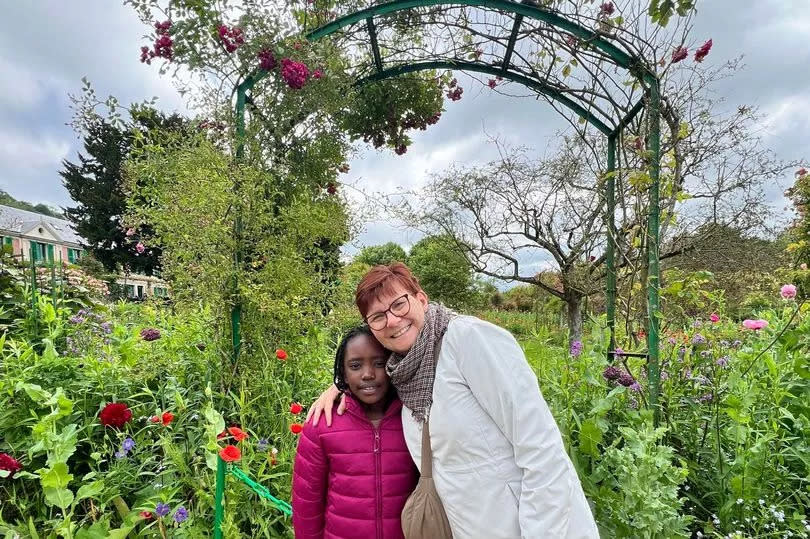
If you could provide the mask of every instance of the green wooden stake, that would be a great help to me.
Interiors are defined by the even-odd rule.
[[[216,485],[215,496],[215,508],[214,531],[214,539],[222,539],[222,524],[224,516],[224,507],[223,502],[226,473],[226,463],[218,455],[217,460]]]

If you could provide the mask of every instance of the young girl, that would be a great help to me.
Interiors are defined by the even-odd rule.
[[[416,485],[418,475],[405,443],[401,419],[401,405],[384,369],[389,353],[374,337],[366,325],[351,331],[344,337],[337,350],[334,368],[334,381],[339,390],[346,394],[347,414],[336,417],[330,429],[324,422],[314,428],[310,422],[305,425],[298,447],[294,468],[292,493],[293,523],[296,539],[357,538],[395,539],[403,537],[400,517],[404,504]]]

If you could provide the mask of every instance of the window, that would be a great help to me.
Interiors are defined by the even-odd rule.
[[[155,297],[167,297],[167,289],[163,287],[155,287],[154,286],[153,291]]]
[[[0,242],[0,249],[10,254],[13,253],[13,242],[12,237],[2,236]]]
[[[126,296],[129,298],[134,298],[135,296],[135,292],[134,285],[126,285],[125,288],[126,292]]]
[[[71,263],[76,263],[81,259],[81,255],[82,251],[79,249],[67,248],[68,254],[68,261]]]

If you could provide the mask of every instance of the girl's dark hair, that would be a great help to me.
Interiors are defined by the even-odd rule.
[[[346,349],[349,341],[355,337],[362,335],[366,335],[376,340],[376,339],[368,326],[364,324],[354,328],[344,335],[337,349],[336,353],[333,374],[334,372],[334,383],[340,392],[344,392],[348,390],[348,386],[345,381],[345,367],[344,362]]]

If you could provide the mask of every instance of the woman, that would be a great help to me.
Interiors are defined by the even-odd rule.
[[[507,331],[474,317],[457,315],[440,305],[432,304],[407,265],[396,263],[386,266],[376,266],[366,274],[356,289],[356,305],[380,344],[393,352],[385,367],[403,403],[402,422],[409,453],[420,469],[421,429],[426,417],[430,422],[434,480],[455,538],[599,538],[595,522],[554,420],[539,390],[536,377],[529,367],[518,343]],[[322,395],[310,411],[315,423],[323,410],[329,425],[331,421],[331,407],[338,393],[334,385]]]

